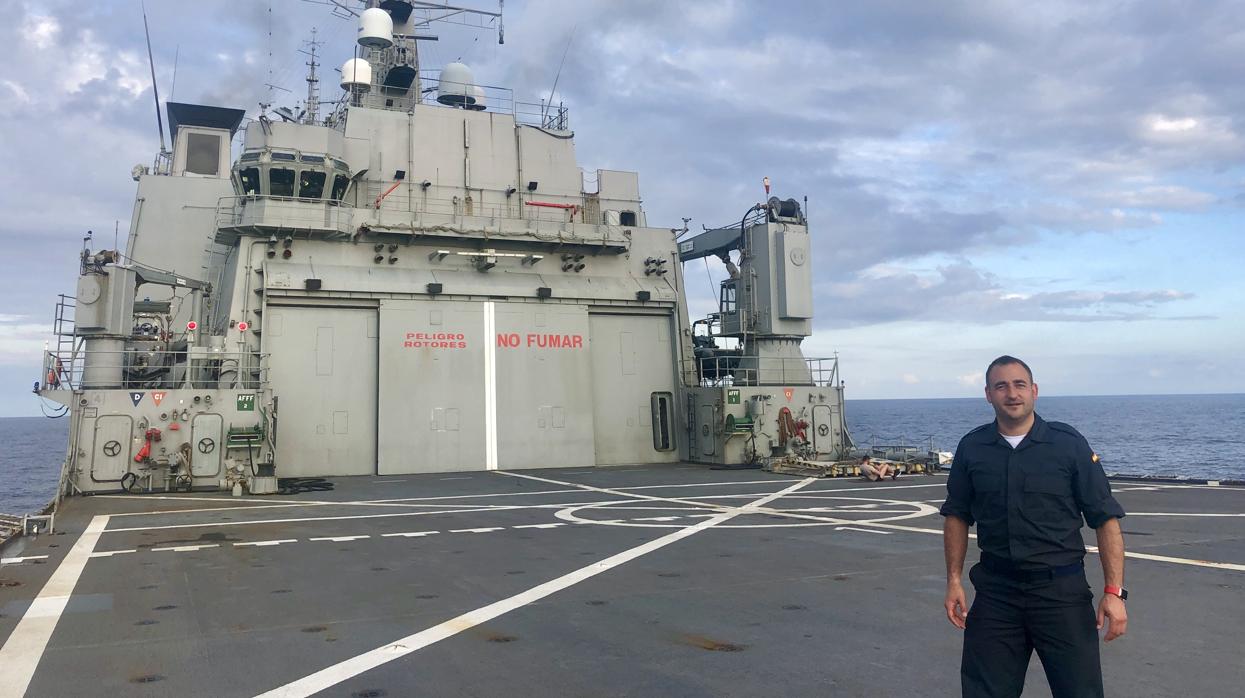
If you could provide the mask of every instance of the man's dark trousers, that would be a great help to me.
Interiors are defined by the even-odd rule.
[[[1021,695],[1032,651],[1036,649],[1042,662],[1054,698],[1103,697],[1103,689],[1093,597],[1082,568],[1073,573],[1037,580],[1000,573],[977,563],[969,572],[976,594],[967,618],[961,672],[963,697],[968,698],[997,698]]]

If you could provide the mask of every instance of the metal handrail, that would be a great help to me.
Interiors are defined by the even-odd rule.
[[[329,229],[345,232],[350,220],[350,215],[341,213],[350,206],[343,206],[339,200],[314,199],[253,194],[226,196],[218,198],[215,225],[217,229],[226,229],[247,225],[246,214],[246,204],[253,202],[267,202],[296,203],[300,205],[281,208],[279,212],[266,210],[253,224],[292,230],[314,229],[319,230]]]
[[[445,198],[424,195],[418,183],[404,183],[385,197],[382,210],[483,218],[500,218],[557,223],[607,224],[595,219],[601,215],[600,206],[589,195],[560,195],[543,197],[557,206],[545,206],[526,197],[512,196],[501,200],[483,201],[464,196]],[[215,225],[219,230],[251,225],[294,230],[334,230],[345,234],[352,223],[349,204],[328,200],[254,194],[225,196],[218,199]],[[382,182],[368,182],[360,185],[360,200],[371,202],[391,188],[393,184]],[[247,220],[247,205],[253,202],[295,203],[299,205],[267,208],[252,220]]]
[[[268,381],[268,355],[254,352],[222,352],[192,347],[190,351],[147,350],[137,349],[122,351],[84,350],[63,352],[45,351],[43,364],[44,388],[50,390],[219,388],[261,389]],[[120,377],[106,379],[88,378],[88,369],[91,376],[101,374]]]
[[[682,363],[683,373],[694,372],[699,387],[783,385],[811,385],[821,387],[836,387],[838,382],[838,357],[817,358],[724,356],[686,358]]]

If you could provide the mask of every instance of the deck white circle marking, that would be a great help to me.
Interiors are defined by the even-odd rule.
[[[830,516],[848,514],[856,515],[882,513],[860,508],[860,503],[912,509],[902,513],[876,517],[852,519],[852,523],[866,524],[891,522],[925,517],[938,512],[937,508],[923,502],[855,497],[826,497],[822,499],[837,499],[856,503],[842,508],[820,507],[814,512],[807,509],[775,509],[770,507],[763,511],[747,512],[748,516],[782,517],[789,514],[794,516],[823,515]],[[633,504],[625,500],[616,502],[570,507],[554,512],[557,518],[571,523],[653,528],[680,528],[692,525],[691,522],[677,523],[658,523],[650,521],[609,519],[601,520],[580,516],[581,512],[610,509],[615,504]],[[745,528],[767,528],[837,526],[844,525],[843,519],[839,518],[826,521],[806,521],[785,523],[743,524],[726,523],[716,527],[720,529]],[[664,511],[673,516],[684,518],[703,517],[706,513],[687,507],[665,507],[654,506],[643,508]],[[714,508],[709,515],[731,511],[733,507],[723,506]]]

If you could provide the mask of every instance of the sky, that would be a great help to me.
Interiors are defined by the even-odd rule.
[[[471,65],[479,83],[511,87],[519,100],[553,96],[568,106],[581,167],[638,171],[648,223],[653,227],[715,226],[734,221],[764,196],[760,180],[768,175],[779,197],[807,198],[815,269],[816,330],[803,344],[806,357],[838,355],[849,398],[980,397],[985,364],[1004,352],[1027,360],[1044,395],[1245,392],[1245,235],[1245,93],[1239,67],[1245,64],[1245,2],[900,1],[512,0],[505,3],[503,46],[494,28],[439,27],[440,42],[420,44],[426,69],[459,59]],[[56,294],[74,292],[77,253],[89,228],[102,248],[127,230],[136,190],[129,170],[154,159],[159,143],[139,0],[90,3],[44,0],[9,3],[0,52],[0,241],[0,416],[39,414],[39,401],[29,393],[51,325]],[[355,24],[307,0],[146,2],[161,99],[245,108],[253,117],[261,100],[293,107],[306,93],[303,45],[315,27],[323,45],[324,97],[337,96],[335,67],[351,56]],[[711,311],[723,268],[714,260],[686,264],[689,307],[694,318]]]

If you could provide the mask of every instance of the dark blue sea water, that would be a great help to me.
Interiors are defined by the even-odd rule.
[[[1036,410],[1045,420],[1068,422],[1085,436],[1109,473],[1155,475],[1190,478],[1245,480],[1245,394],[1214,395],[1105,396],[1039,397]],[[992,407],[982,398],[891,400],[848,400],[846,407],[849,426],[858,445],[887,444],[905,441],[912,445],[929,446],[930,439],[937,450],[954,451],[959,439],[970,429],[993,420]]]
[[[1228,395],[1088,397],[1040,397],[1037,410],[1045,419],[1069,422],[1085,435],[1109,472],[1217,479],[1245,479],[1245,394]],[[992,419],[994,414],[983,398],[963,399],[847,400],[848,421],[857,445],[904,443],[951,451],[965,432]],[[0,418],[0,513],[30,513],[42,507],[52,497],[64,455],[68,428],[67,419],[34,418]]]
[[[0,513],[25,514],[37,512],[53,497],[66,451],[69,418],[51,419],[43,417],[23,417],[19,418],[0,418]]]

